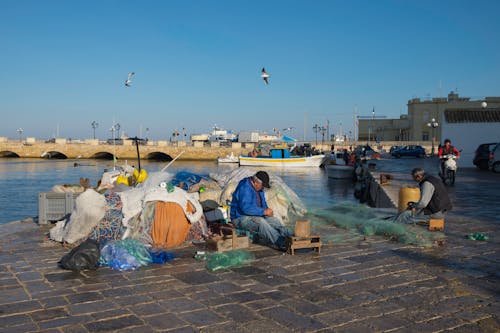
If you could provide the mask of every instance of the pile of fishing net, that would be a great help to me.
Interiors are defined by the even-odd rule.
[[[431,232],[422,226],[410,224],[404,224],[393,222],[389,214],[375,210],[363,205],[345,202],[336,205],[329,209],[320,209],[314,210],[309,213],[309,217],[313,228],[318,232],[322,234],[323,239],[331,243],[341,243],[349,239],[356,238],[356,235],[364,237],[373,235],[384,236],[404,244],[409,244],[423,246],[431,246],[443,240],[445,236],[440,232]],[[343,237],[336,236],[336,231],[328,227],[333,226],[338,227],[347,231]]]
[[[275,216],[285,225],[293,225],[296,219],[305,215],[307,211],[306,207],[296,193],[278,176],[269,172],[271,188],[265,190],[265,195],[268,206],[272,208]],[[217,191],[206,191],[200,194],[200,200],[210,199],[215,201],[221,206],[231,202],[233,193],[241,179],[252,176],[256,173],[256,169],[241,167],[229,173],[225,173],[221,174],[211,173],[210,177],[216,181],[223,190]]]

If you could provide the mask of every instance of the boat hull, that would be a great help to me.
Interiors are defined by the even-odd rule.
[[[237,158],[229,158],[225,157],[227,158],[218,158],[218,163],[238,163],[239,161],[240,160],[236,157]]]
[[[240,156],[239,159],[240,166],[248,166],[271,167],[286,167],[284,168],[293,167],[320,167],[324,163],[326,159],[326,155],[313,155],[315,156],[299,157],[282,158],[260,157],[252,157]]]
[[[352,179],[353,177],[354,168],[352,166],[335,164],[328,164],[330,165],[326,165],[326,168],[327,174],[329,178],[338,179]]]

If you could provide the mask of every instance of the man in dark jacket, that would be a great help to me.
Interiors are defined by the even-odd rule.
[[[231,221],[236,228],[249,231],[257,234],[260,243],[273,246],[285,251],[285,238],[294,234],[289,229],[282,225],[280,221],[275,217],[272,209],[268,207],[263,190],[265,188],[270,188],[269,179],[269,175],[264,171],[259,171],[253,176],[242,179],[239,183],[233,194],[230,212]]]
[[[443,218],[447,212],[453,208],[447,192],[446,188],[438,178],[426,174],[422,168],[416,168],[412,170],[412,176],[415,181],[419,183],[420,191],[420,198],[418,202],[410,204],[407,210],[397,216],[396,221],[406,223],[427,222],[432,218]]]

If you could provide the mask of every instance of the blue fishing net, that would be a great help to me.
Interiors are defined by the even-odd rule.
[[[117,270],[134,270],[142,266],[149,265],[152,261],[152,257],[147,247],[139,241],[134,239],[123,239],[125,240],[110,241],[101,249],[100,266],[108,266]]]

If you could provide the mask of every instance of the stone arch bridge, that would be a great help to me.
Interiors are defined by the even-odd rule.
[[[26,141],[18,141],[8,140],[0,141],[0,157],[43,158],[75,159],[79,158],[88,159],[113,159],[114,156],[119,159],[137,159],[137,152],[135,144],[131,141],[124,141],[124,144],[116,145],[104,143],[100,143],[96,140],[85,140],[85,142],[73,143],[68,143],[64,138],[64,141],[49,143],[37,141],[32,142]],[[139,150],[140,158],[144,160],[158,160],[167,161],[171,160],[183,152],[178,160],[214,160],[232,153],[236,155],[241,154],[245,154],[253,149],[253,145],[247,145],[243,146],[239,143],[234,143],[230,146],[221,147],[218,143],[206,144],[208,143],[164,142],[149,142],[145,145],[139,145]]]

